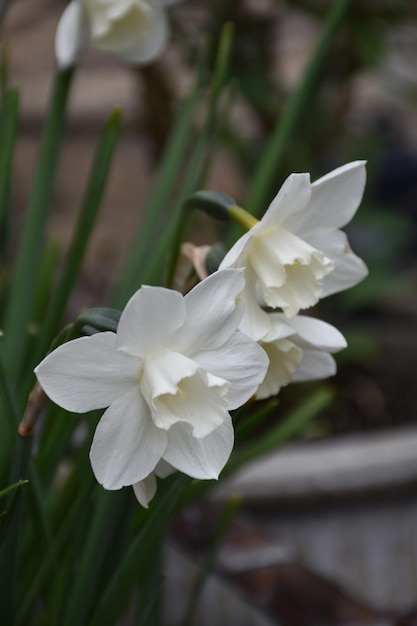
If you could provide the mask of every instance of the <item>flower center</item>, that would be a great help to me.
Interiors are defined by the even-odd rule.
[[[321,289],[321,279],[334,269],[334,263],[321,252],[300,238],[281,226],[261,231],[254,239],[249,257],[249,261],[261,284],[263,297],[267,305],[273,308],[281,307],[287,315],[294,315],[299,309],[311,306],[317,302]]]
[[[178,422],[187,422],[191,427],[195,438],[204,437],[222,424],[227,414],[225,395],[229,386],[228,382],[205,371],[193,360],[177,352],[166,350],[149,356],[145,359],[139,382],[142,393],[150,409],[153,421],[158,428],[168,430],[174,424]]]
[[[89,21],[91,38],[95,46],[110,51],[116,51],[121,48],[126,49],[134,47],[140,37],[146,35],[152,15],[152,8],[142,0],[85,0],[85,7]]]

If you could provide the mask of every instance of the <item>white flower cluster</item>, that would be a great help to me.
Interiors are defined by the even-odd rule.
[[[55,52],[58,65],[61,69],[71,67],[86,48],[90,47],[113,54],[122,59],[133,63],[144,64],[151,61],[160,54],[167,42],[170,31],[164,6],[174,4],[177,0],[71,0],[59,21],[55,41]]]
[[[239,239],[223,260],[219,269],[245,268],[245,289],[243,295],[246,305],[239,329],[261,344],[269,356],[270,364],[265,380],[258,390],[257,397],[264,398],[278,392],[281,387],[292,381],[310,380],[328,377],[335,374],[336,366],[331,354],[347,346],[344,338],[336,329],[321,321],[297,314],[317,303],[319,299],[354,286],[368,274],[364,262],[352,252],[345,234],[340,229],[352,219],[362,199],[366,178],[365,162],[357,161],[342,166],[311,184],[309,174],[292,174],[285,182],[261,220]],[[276,309],[283,312],[267,312]]]
[[[116,333],[104,332],[70,341],[50,353],[35,369],[38,380],[51,399],[69,411],[82,412],[106,407],[95,433],[90,454],[91,463],[97,480],[108,490],[132,485],[139,503],[146,507],[156,491],[156,476],[163,478],[176,469],[198,479],[216,479],[229,458],[233,445],[233,428],[229,411],[243,405],[250,397],[268,398],[289,382],[324,378],[336,372],[332,354],[347,345],[339,331],[322,321],[298,314],[299,310],[311,306],[324,296],[354,285],[366,275],[366,266],[350,249],[346,237],[339,229],[352,218],[361,200],[365,182],[364,162],[355,162],[338,169],[311,185],[308,174],[293,174],[286,182],[262,219],[235,244],[224,259],[218,271],[203,280],[184,297],[179,292],[159,287],[142,287],[131,299],[122,313]]]

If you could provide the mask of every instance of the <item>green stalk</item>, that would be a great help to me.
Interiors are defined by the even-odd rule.
[[[20,480],[0,491],[0,499],[12,491],[24,485],[28,484],[29,480]]]
[[[351,0],[336,0],[331,6],[330,12],[325,23],[321,38],[310,60],[302,80],[291,96],[283,112],[280,116],[272,136],[268,144],[255,174],[254,179],[249,191],[245,208],[254,215],[260,216],[266,208],[269,193],[277,172],[285,158],[288,142],[296,129],[303,114],[310,105],[313,92],[321,71],[322,66],[331,44],[338,30],[345,19]]]
[[[2,104],[2,109],[0,117],[0,228],[3,228],[6,217],[9,198],[12,164],[13,155],[17,131],[19,100],[19,91],[15,88],[8,88],[5,92]]]
[[[22,595],[17,612],[17,626],[24,626],[29,623],[28,618],[36,599],[40,594],[43,587],[47,585],[48,578],[54,575],[54,571],[59,561],[59,554],[69,540],[74,530],[76,523],[87,500],[90,496],[88,486],[89,485],[81,482],[77,495],[77,499],[73,499],[71,506],[67,509],[65,514],[61,519],[61,523],[55,532],[53,539],[48,549],[43,556],[42,560],[37,569],[36,574],[31,582],[30,586]]]
[[[244,464],[264,455],[279,447],[289,440],[303,432],[306,425],[318,414],[326,407],[332,398],[332,392],[325,388],[321,388],[315,392],[285,418],[283,422],[279,423],[277,426],[258,438],[255,442],[235,451],[232,456],[223,473],[224,476],[231,474]]]
[[[167,285],[171,286],[173,279],[178,259],[181,242],[189,220],[189,212],[183,209],[186,198],[199,187],[204,174],[207,157],[207,148],[211,140],[215,126],[218,101],[227,76],[233,38],[234,26],[230,22],[225,24],[221,34],[214,75],[212,80],[208,112],[204,126],[201,131],[189,160],[189,166],[179,195],[174,205],[170,222],[170,227],[165,231],[155,252],[150,265],[145,275],[145,282],[149,284],[161,283],[163,275],[164,262],[170,250],[171,253],[167,276]]]
[[[262,405],[259,409],[255,410],[253,405],[251,405],[252,410],[249,414],[239,419],[235,423],[235,437],[236,441],[247,436],[255,430],[266,419],[276,410],[279,404],[278,398],[271,398],[269,401]]]
[[[17,504],[13,512],[13,523],[9,525],[7,530],[0,564],[0,568],[2,583],[0,586],[0,614],[5,624],[13,624],[15,612],[17,605],[17,586],[20,561],[20,541],[22,532],[24,497],[23,491],[20,489],[16,496],[17,500]],[[12,469],[10,478],[11,482],[18,482],[27,478],[32,444],[32,437],[23,438],[19,434],[16,441],[16,448],[13,460]],[[10,506],[11,501],[8,497],[6,506]]]
[[[12,287],[6,311],[4,328],[6,332],[4,337],[5,351],[9,366],[9,376],[16,382],[21,371],[27,337],[27,330],[32,310],[34,295],[34,278],[38,271],[43,243],[45,226],[49,209],[61,141],[63,134],[66,108],[73,70],[56,73],[49,110],[45,123],[34,182],[25,218],[25,226],[19,248],[13,279]]]
[[[178,179],[183,160],[189,143],[193,120],[193,116],[198,100],[199,85],[202,79],[201,62],[196,81],[178,116],[164,153],[163,159],[153,184],[150,196],[143,210],[143,218],[140,222],[135,238],[129,252],[121,278],[112,301],[115,308],[123,308],[134,291],[141,285],[147,264],[152,257],[158,232],[162,227],[161,221],[172,196],[174,187]]]
[[[42,325],[42,330],[34,355],[33,364],[37,363],[44,355],[48,349],[52,339],[56,332],[60,321],[63,315],[71,292],[77,280],[84,257],[88,242],[94,226],[105,190],[111,164],[119,133],[121,114],[120,109],[116,108],[111,114],[103,130],[96,152],[76,229],[68,254],[62,274],[58,283],[52,294],[45,319]]]
[[[98,493],[98,500],[81,555],[80,563],[72,580],[72,587],[68,595],[68,603],[59,623],[63,626],[72,626],[76,624],[80,626],[84,623],[96,589],[96,585],[100,572],[100,568],[104,565],[107,551],[112,549],[111,535],[120,522],[120,516],[126,502],[126,496],[133,497],[133,493],[127,491],[121,492],[107,492],[101,489]]]
[[[132,590],[132,582],[137,576],[138,568],[146,566],[146,562],[152,555],[152,551],[159,539],[173,513],[177,508],[181,497],[190,483],[190,478],[179,474],[171,479],[165,479],[163,487],[147,513],[144,525],[140,530],[113,576],[107,587],[102,593],[92,618],[87,626],[114,626],[126,606],[126,602]]]

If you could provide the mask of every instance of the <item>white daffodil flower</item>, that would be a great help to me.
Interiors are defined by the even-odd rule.
[[[144,64],[149,62],[159,55],[167,43],[169,32],[168,21],[164,7],[180,0],[71,0],[64,12],[58,25],[55,41],[55,50],[58,66],[62,69],[72,66],[78,58],[82,51],[89,47],[114,54],[123,59],[135,63]]]
[[[267,373],[256,394],[256,399],[264,399],[276,395],[282,387],[292,382],[308,381],[326,378],[336,373],[336,363],[330,353],[337,352],[346,347],[346,341],[341,333],[334,327],[329,324],[314,318],[299,315],[289,319],[282,314],[276,313],[270,313],[271,329],[263,339],[259,341],[269,358],[270,363]]]
[[[238,269],[215,273],[200,283],[184,297],[178,292],[159,287],[142,287],[129,301],[120,318],[117,333],[102,332],[65,343],[47,356],[34,371],[46,394],[56,403],[69,411],[82,412],[107,407],[96,429],[90,453],[90,458],[96,478],[106,489],[116,489],[145,481],[144,485],[135,488],[137,493],[143,490],[142,498],[149,499],[153,489],[151,473],[157,473],[161,459],[174,468],[194,478],[205,479],[217,478],[228,459],[233,446],[233,429],[229,411],[242,405],[255,393],[267,370],[268,358],[260,346],[237,329],[243,313],[243,305],[240,295],[244,287],[244,273]]]
[[[219,268],[246,267],[247,288],[250,292],[246,299],[274,309],[280,308],[288,318],[296,315],[299,311],[315,304],[320,298],[348,288],[356,284],[368,274],[364,262],[352,252],[345,234],[339,229],[350,221],[357,210],[363,194],[366,179],[365,162],[357,161],[338,168],[311,184],[308,173],[290,175],[260,221],[255,223],[235,244],[226,255]],[[252,307],[247,307],[246,315],[250,316]]]

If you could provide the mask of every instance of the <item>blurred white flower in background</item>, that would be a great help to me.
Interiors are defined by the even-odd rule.
[[[315,304],[321,298],[353,286],[367,276],[367,269],[363,261],[352,252],[345,234],[340,229],[352,219],[361,201],[366,180],[365,161],[356,161],[338,168],[313,183],[307,173],[290,175],[283,185],[263,217],[240,238],[226,255],[219,267],[220,270],[232,267],[246,268],[246,316],[256,315],[257,321],[250,320],[246,323],[253,328],[256,322],[260,325],[259,335],[265,335],[267,319],[260,317],[259,306],[281,309],[288,318],[296,315],[299,311]],[[249,220],[255,219],[247,213]]]
[[[167,42],[169,35],[169,27],[165,7],[181,0],[71,0],[60,19],[56,33],[55,50],[58,65],[62,70],[74,64],[83,50],[90,47],[113,54],[127,61],[140,64],[148,63],[161,53]]]
[[[67,411],[82,412],[108,407],[97,426],[90,453],[92,467],[98,481],[107,489],[117,489],[129,485],[136,485],[135,491],[139,500],[147,503],[153,494],[156,474],[166,471],[166,465],[159,465],[162,460],[174,468],[194,478],[205,479],[217,478],[230,456],[234,439],[232,422],[228,411],[239,407],[255,394],[266,373],[268,359],[263,349],[249,337],[237,330],[244,309],[240,295],[244,287],[244,276],[242,270],[227,270],[215,273],[200,283],[184,297],[180,293],[160,287],[142,287],[129,301],[120,318],[117,333],[102,332],[65,343],[48,355],[35,370],[39,382],[48,396]]]

